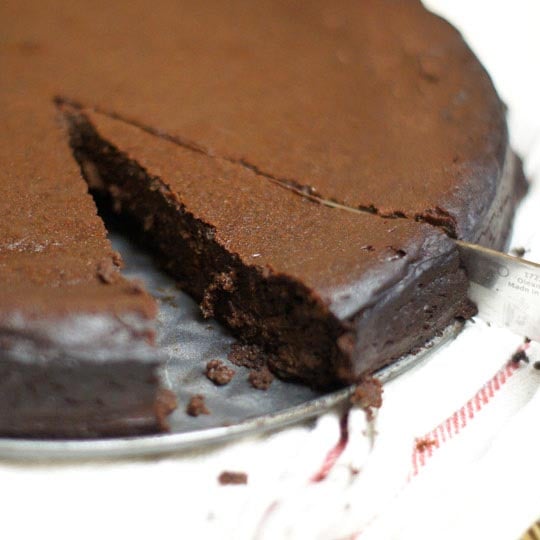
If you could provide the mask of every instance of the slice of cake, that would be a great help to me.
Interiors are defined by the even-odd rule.
[[[67,133],[61,117],[47,100],[34,102],[12,99],[0,108],[4,136],[0,149],[3,179],[0,185],[0,375],[0,435],[86,437],[154,432],[167,429],[166,417],[174,405],[174,398],[160,386],[157,371],[160,363],[149,344],[153,341],[156,305],[140,286],[122,279],[118,271],[121,260],[111,248],[103,225],[69,148]]]
[[[201,305],[203,313],[225,323],[239,339],[260,346],[267,355],[269,366],[281,376],[299,379],[319,387],[351,381],[420,346],[457,317],[469,317],[475,310],[466,297],[467,281],[453,242],[434,227],[405,220],[384,220],[377,216],[338,211],[312,202],[238,164],[208,156],[99,113],[78,111],[67,105],[62,106],[71,124],[71,140],[76,156],[92,188],[105,192],[112,198],[114,209],[134,218],[168,270]]]

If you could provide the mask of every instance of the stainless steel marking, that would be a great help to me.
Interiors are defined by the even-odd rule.
[[[480,246],[464,242],[456,241],[470,281],[469,297],[477,304],[479,311],[479,317],[491,323],[508,328],[514,332],[528,337],[535,340],[540,340],[540,264],[529,261]]]

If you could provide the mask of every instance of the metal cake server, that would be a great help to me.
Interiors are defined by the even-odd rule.
[[[469,296],[478,307],[478,316],[487,322],[507,328],[516,333],[540,342],[540,265],[527,260],[509,255],[477,245],[460,241],[456,241],[458,248],[470,281]]]

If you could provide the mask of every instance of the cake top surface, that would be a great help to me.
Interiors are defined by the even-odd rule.
[[[312,187],[324,197],[336,199],[349,206],[374,207],[380,213],[439,219],[457,236],[471,240],[477,222],[483,218],[496,191],[507,143],[504,108],[493,89],[491,80],[455,29],[423,8],[419,1],[378,0],[295,3],[274,0],[229,2],[161,1],[158,10],[143,1],[94,3],[92,9],[82,9],[78,2],[56,0],[53,7],[42,2],[5,2],[11,24],[5,33],[5,48],[16,52],[21,76],[51,95],[60,94],[119,114],[192,143],[211,154],[249,163],[270,176]]]
[[[127,282],[118,274],[122,259],[112,249],[104,226],[69,146],[68,130],[62,115],[53,106],[48,96],[34,95],[22,86],[20,94],[8,90],[0,94],[0,121],[3,127],[0,149],[0,163],[2,167],[2,179],[0,185],[0,320],[9,325],[15,315],[23,317],[27,322],[45,317],[58,320],[67,315],[79,312],[93,314],[106,312],[113,316],[128,312],[149,320],[155,316],[155,304],[141,288]],[[6,86],[14,82],[11,78]]]
[[[94,202],[87,192],[87,186],[81,177],[67,140],[67,130],[62,128],[61,117],[50,104],[38,102],[33,107],[28,104],[4,103],[0,110],[0,118],[5,131],[0,150],[0,160],[3,165],[3,177],[0,187],[0,282],[12,285],[19,283],[54,286],[92,281],[96,279],[99,265],[113,264],[113,253],[102,222],[98,216]]]

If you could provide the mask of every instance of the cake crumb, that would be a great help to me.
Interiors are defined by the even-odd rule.
[[[168,294],[170,295],[165,295],[157,297],[157,299],[164,303],[165,303],[172,307],[178,307],[178,305],[176,301],[176,296],[173,294]]]
[[[124,262],[120,253],[113,251],[112,254],[112,259],[113,263],[118,269],[122,269],[124,266]]]
[[[247,484],[247,478],[248,480],[247,474],[243,472],[222,471],[218,478],[218,482],[222,485],[236,485]]]
[[[200,308],[204,318],[210,318],[214,316],[214,308],[219,295],[221,292],[232,293],[235,289],[235,274],[234,270],[229,272],[222,272],[214,276],[212,281],[205,290],[202,301],[200,304]]]
[[[436,445],[437,443],[436,441],[428,438],[421,438],[416,440],[416,450],[420,452],[424,452],[425,451],[431,447]]]
[[[126,289],[130,294],[137,295],[146,294],[144,286],[144,283],[139,279],[137,279],[131,278],[126,285]]]
[[[248,380],[252,386],[256,389],[261,390],[267,390],[273,382],[274,376],[266,366],[262,367],[264,368],[251,370],[248,376]]]
[[[105,258],[98,262],[96,272],[98,277],[103,283],[108,284],[112,284],[118,279],[119,275],[118,271],[118,267],[112,258]]]
[[[211,414],[209,410],[206,406],[204,399],[204,396],[200,394],[195,394],[197,395],[192,396],[186,408],[186,413],[191,416],[196,417],[202,414],[207,414],[205,415]]]
[[[225,365],[222,361],[218,359],[214,359],[207,363],[205,373],[206,377],[216,385],[220,386],[228,384],[232,379],[235,374],[235,370]]]
[[[524,256],[527,250],[523,247],[516,247],[511,249],[511,254],[513,254],[515,256],[520,258]]]
[[[511,362],[516,363],[516,364],[522,361],[526,363],[529,363],[529,359],[525,351],[523,350],[518,350],[513,354],[511,358]]]
[[[155,412],[157,417],[162,424],[166,424],[166,419],[169,414],[176,409],[177,405],[177,401],[176,396],[172,391],[167,389],[162,388],[158,390],[155,405]]]
[[[382,403],[382,395],[383,391],[382,384],[379,380],[371,376],[364,376],[361,381],[357,384],[356,388],[350,399],[351,404],[358,406],[364,410],[368,421],[372,420],[374,416],[373,409],[377,409],[381,407]]]
[[[229,361],[238,366],[245,367],[251,369],[261,369],[265,363],[264,355],[260,347],[254,345],[250,345],[238,343],[231,344],[231,347],[228,356]]]

